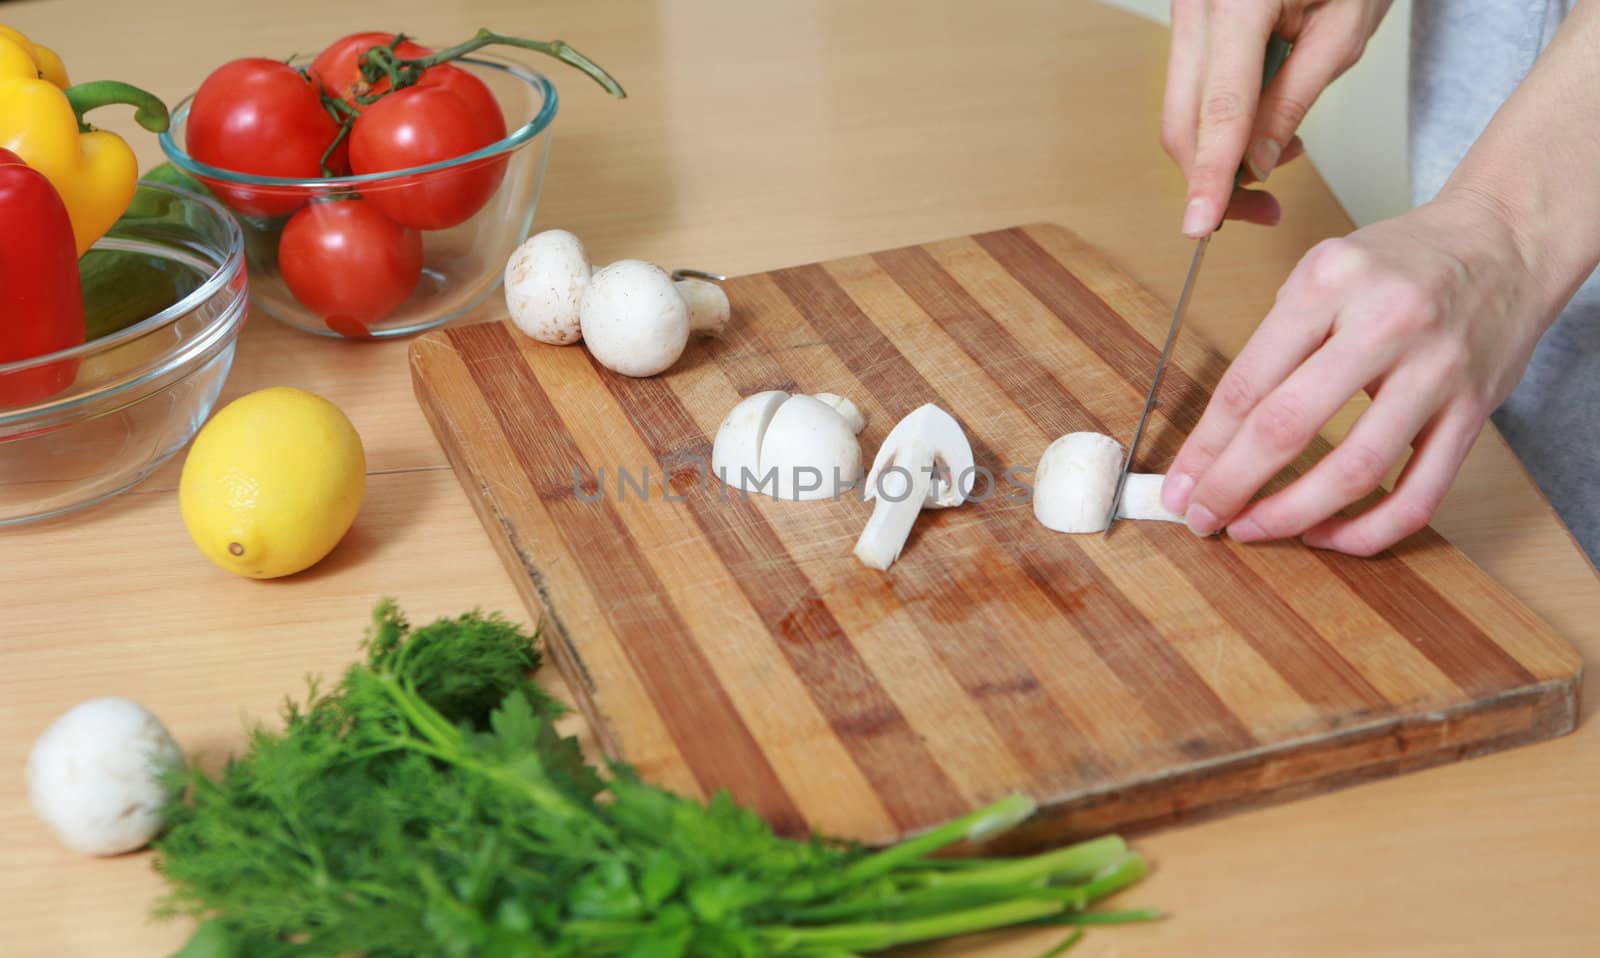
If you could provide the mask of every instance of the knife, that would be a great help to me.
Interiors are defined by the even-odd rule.
[[[1118,476],[1104,533],[1108,537],[1116,517],[1138,446],[1150,415],[1156,404],[1158,389],[1176,340],[1206,251],[1214,231],[1198,239],[1143,406]],[[1262,84],[1263,90],[1276,74],[1292,49],[1289,42],[1274,34],[1269,39],[1265,54]],[[1246,167],[1242,162],[1234,178],[1235,188],[1242,183],[1247,171]]]

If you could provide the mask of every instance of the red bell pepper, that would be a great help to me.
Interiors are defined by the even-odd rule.
[[[82,344],[85,340],[85,320],[73,229],[65,206],[47,177],[25,165],[16,154],[0,148],[0,365],[33,358]],[[0,374],[0,409],[34,404],[68,388],[77,376],[78,360],[72,359]]]

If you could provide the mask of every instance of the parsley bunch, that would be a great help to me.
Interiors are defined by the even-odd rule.
[[[836,958],[1018,924],[1086,924],[1150,919],[1153,911],[1089,912],[1088,905],[1140,879],[1145,863],[1115,835],[1021,860],[934,858],[931,854],[958,841],[983,840],[1029,817],[1033,803],[1018,795],[883,851],[783,838],[724,794],[702,804],[650,786],[620,764],[603,777],[553,725],[562,709],[529,679],[540,660],[530,638],[503,617],[473,613],[412,630],[392,603],[377,608],[363,663],[351,667],[335,689],[322,693],[313,682],[305,705],[286,704],[283,732],[253,731],[247,751],[212,777],[194,767],[180,774],[188,801],[174,804],[155,862],[172,887],[157,911],[203,919],[181,958],[340,956],[375,958],[599,958],[753,958],[771,955]]]

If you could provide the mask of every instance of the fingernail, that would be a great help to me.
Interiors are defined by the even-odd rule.
[[[1264,531],[1253,519],[1245,518],[1232,523],[1227,530],[1229,537],[1238,542],[1244,543],[1255,542],[1266,538]]]
[[[1185,235],[1196,238],[1206,235],[1214,228],[1216,222],[1210,201],[1203,197],[1196,197],[1187,204],[1183,218],[1182,231]]]
[[[1195,485],[1195,480],[1190,474],[1180,472],[1169,474],[1163,484],[1162,493],[1163,507],[1176,514],[1182,514],[1186,511],[1191,493]]]
[[[1252,173],[1258,181],[1265,182],[1270,174],[1276,167],[1282,148],[1280,144],[1271,138],[1264,137],[1255,141],[1247,154],[1247,162]]]
[[[1190,505],[1185,517],[1186,523],[1192,532],[1203,537],[1212,535],[1216,532],[1220,524],[1215,514],[1203,505],[1197,503]]]

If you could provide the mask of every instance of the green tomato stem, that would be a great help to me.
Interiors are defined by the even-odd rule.
[[[423,58],[399,61],[403,68],[413,66],[423,70],[469,54],[489,45],[506,45],[543,53],[578,69],[593,79],[613,97],[626,98],[626,91],[607,71],[585,55],[561,40],[549,41],[530,40],[498,33],[482,27],[471,39]]]

